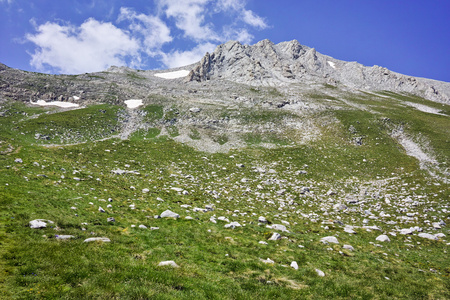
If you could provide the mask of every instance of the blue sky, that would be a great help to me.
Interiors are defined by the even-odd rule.
[[[144,1],[92,0],[66,0],[62,1],[46,0],[0,0],[0,62],[12,67],[30,71],[73,74],[105,70],[111,65],[124,65],[141,69],[161,69],[180,66],[198,61],[206,51],[212,52],[218,44],[231,40],[237,40],[247,44],[253,44],[262,39],[269,39],[275,43],[297,39],[301,44],[316,48],[320,52],[338,59],[358,62],[368,66],[379,65],[400,73],[450,82],[450,1],[446,0],[231,0],[151,0]]]

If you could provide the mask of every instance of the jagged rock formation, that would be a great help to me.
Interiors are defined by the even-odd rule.
[[[235,82],[257,86],[276,86],[297,83],[324,83],[354,89],[373,91],[386,90],[396,92],[408,92],[435,101],[445,103],[450,103],[450,83],[408,76],[393,72],[379,66],[367,67],[355,62],[346,62],[318,53],[315,49],[302,45],[296,40],[275,44],[268,40],[263,40],[252,46],[240,44],[234,40],[218,46],[212,54],[207,53],[188,75],[187,81],[204,81],[222,78]]]

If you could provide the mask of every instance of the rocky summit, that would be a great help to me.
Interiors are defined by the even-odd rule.
[[[325,299],[354,298],[389,299],[450,299],[449,261],[450,185],[450,84],[396,73],[377,66],[370,67],[331,58],[295,41],[276,44],[265,40],[252,46],[232,41],[219,46],[195,64],[168,70],[136,70],[125,67],[112,67],[102,72],[68,75],[53,75],[20,71],[0,64],[0,299],[187,299]]]
[[[369,91],[377,91],[388,90],[394,92],[407,92],[439,102],[450,103],[450,84],[442,82],[408,76],[393,72],[380,66],[366,67],[355,62],[345,62],[319,53],[313,48],[301,45],[297,40],[275,44],[268,40],[263,40],[252,46],[243,45],[236,41],[232,41],[218,46],[212,54],[207,53],[202,59],[199,64],[190,71],[187,81],[203,81],[217,79],[226,79],[234,82],[258,86],[278,86],[298,83],[307,84],[327,84],[346,89],[357,89]]]

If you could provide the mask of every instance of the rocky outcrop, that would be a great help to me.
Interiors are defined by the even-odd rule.
[[[287,85],[293,83],[307,83],[339,85],[354,89],[370,91],[387,91],[412,93],[436,102],[450,103],[450,83],[408,76],[393,72],[380,66],[367,67],[355,62],[346,62],[318,53],[315,49],[302,45],[296,40],[275,44],[268,40],[263,40],[251,46],[243,45],[236,41],[231,41],[218,46],[213,53],[207,53],[191,71],[185,80],[190,81],[205,81],[217,79],[224,79],[239,83],[247,84],[255,86],[274,86]]]

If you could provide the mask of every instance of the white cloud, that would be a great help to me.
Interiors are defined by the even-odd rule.
[[[173,38],[170,33],[170,29],[159,17],[155,16],[148,15],[142,14],[138,14],[130,8],[121,7],[118,22],[127,20],[127,21],[131,22],[129,28],[133,35],[134,36],[139,35],[142,42],[143,47],[143,51],[152,56],[155,54],[155,51],[159,50],[163,44],[171,42]]]
[[[169,53],[161,53],[162,61],[167,67],[171,68],[183,66],[191,64],[197,62],[208,52],[213,52],[216,46],[215,44],[210,43],[198,44],[195,48],[187,51],[180,51],[176,50]]]
[[[217,10],[220,11],[230,12],[234,12],[238,14],[242,21],[249,25],[260,29],[264,29],[268,27],[268,26],[264,19],[257,15],[251,10],[245,10],[246,0],[219,0],[217,4]]]
[[[206,52],[212,52],[218,43],[225,42],[229,40],[237,40],[245,44],[251,43],[254,37],[251,33],[251,29],[264,29],[268,27],[265,20],[252,11],[246,9],[246,0],[155,0],[156,10],[149,14],[140,13],[131,8],[121,7],[115,24],[89,19],[79,26],[60,22],[49,22],[39,25],[30,20],[36,31],[25,36],[26,40],[34,43],[36,47],[35,52],[31,54],[31,65],[40,71],[64,73],[72,74],[105,70],[112,65],[127,65],[131,67],[147,67],[149,62],[155,67],[154,61],[158,61],[168,67],[177,67],[190,64],[199,61]],[[184,45],[192,45],[193,41],[195,46],[187,50]],[[15,0],[0,0],[0,2],[9,2]]]
[[[45,70],[47,66],[51,66],[63,73],[73,74],[87,72],[101,71],[112,65],[126,65],[125,56],[135,56],[138,54],[139,46],[138,42],[122,30],[109,23],[103,23],[92,19],[88,19],[79,27],[68,25],[63,26],[56,23],[48,22],[36,28],[37,34],[26,34],[26,39],[36,44],[38,48],[32,56],[31,65],[35,67],[39,70]]]
[[[243,13],[243,21],[252,26],[255,27],[262,29],[264,29],[268,27],[268,26],[262,18],[256,15],[253,11],[249,10],[244,10]]]
[[[211,0],[185,0],[181,1],[177,0],[159,0],[159,5],[160,7],[168,18],[174,18],[176,27],[184,31],[184,36],[198,41],[213,40],[219,41],[220,40],[218,36],[214,31],[211,24],[204,24],[204,17],[207,12],[207,5]]]

